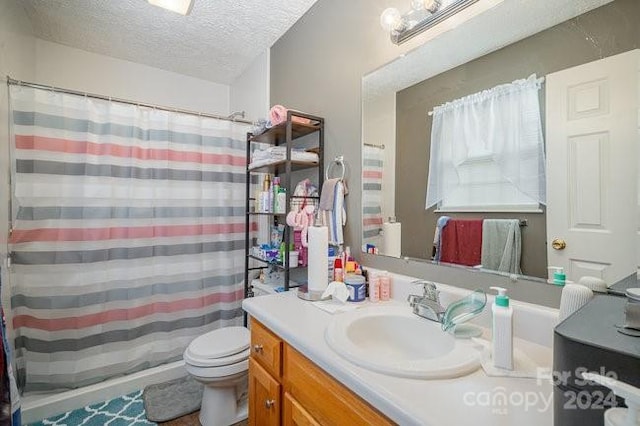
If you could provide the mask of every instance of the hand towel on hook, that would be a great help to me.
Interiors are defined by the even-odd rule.
[[[343,227],[346,223],[346,211],[344,205],[344,199],[346,188],[342,179],[338,179],[333,185],[333,197],[330,210],[322,209],[319,210],[319,214],[323,225],[328,227],[329,233],[329,243],[332,245],[342,245],[344,242]],[[323,194],[325,193],[323,184]]]

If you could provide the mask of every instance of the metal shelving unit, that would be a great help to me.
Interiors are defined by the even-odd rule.
[[[292,173],[301,170],[317,168],[318,172],[318,189],[322,188],[324,181],[324,118],[297,111],[288,110],[286,121],[267,130],[263,133],[255,136],[251,133],[247,134],[246,202],[245,209],[246,214],[245,231],[245,272],[244,289],[245,297],[253,297],[249,280],[250,271],[268,268],[268,262],[249,253],[254,241],[250,240],[250,226],[251,218],[266,215],[272,217],[274,224],[284,223],[286,214],[255,212],[251,212],[251,204],[255,199],[250,192],[252,176],[257,173],[268,173],[281,178],[281,187],[286,188],[286,212],[290,212],[292,199],[319,199],[319,197],[301,197],[292,195],[293,190]],[[269,165],[250,169],[250,161],[253,143],[264,143],[276,146],[286,146],[286,159]],[[317,133],[318,145],[308,150],[318,153],[319,159],[318,163],[310,163],[291,160],[291,151],[297,140],[305,136]],[[285,242],[284,263],[275,265],[284,270],[284,290],[290,290],[290,271],[289,258],[290,246],[293,241],[293,233],[290,227],[285,225],[283,240]],[[251,259],[264,262],[264,266],[258,266],[251,268],[249,264]],[[292,120],[293,116],[309,120],[311,124],[303,124]]]

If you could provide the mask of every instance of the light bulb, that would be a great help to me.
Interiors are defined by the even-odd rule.
[[[425,1],[423,0],[412,0],[411,2],[411,6],[413,10],[418,11],[422,10],[425,6]]]
[[[401,14],[398,9],[394,8],[386,8],[382,13],[380,17],[380,23],[383,29],[390,32],[399,28],[402,22],[402,18]]]
[[[424,0],[423,4],[425,9],[432,13],[435,13],[439,8],[441,4],[441,0]]]

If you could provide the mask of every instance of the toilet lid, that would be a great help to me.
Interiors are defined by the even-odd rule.
[[[244,351],[248,349],[250,345],[250,334],[247,328],[243,327],[226,327],[209,332],[202,335],[193,340],[187,349],[188,354],[195,358],[204,359],[215,359],[228,357]]]

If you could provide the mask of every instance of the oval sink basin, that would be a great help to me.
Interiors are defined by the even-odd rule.
[[[480,353],[470,341],[457,340],[451,335],[442,331],[440,324],[418,317],[411,312],[409,307],[393,306],[380,306],[363,308],[335,316],[331,320],[326,331],[325,339],[333,350],[346,359],[355,364],[373,371],[400,377],[430,379],[459,377],[475,371],[480,365]]]

